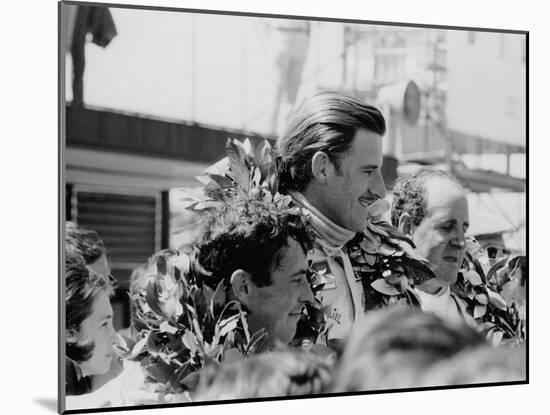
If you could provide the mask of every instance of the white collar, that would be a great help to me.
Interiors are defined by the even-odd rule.
[[[356,233],[340,226],[336,224],[323,214],[306,199],[304,195],[298,192],[292,191],[289,194],[297,204],[301,206],[304,211],[309,223],[317,235],[317,240],[329,255],[334,255],[337,251],[341,250],[346,243],[355,237]]]

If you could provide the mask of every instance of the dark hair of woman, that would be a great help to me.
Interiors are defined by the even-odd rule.
[[[66,344],[66,356],[70,359],[77,363],[84,362],[90,358],[94,347],[93,343],[82,344],[77,341],[82,322],[91,315],[93,303],[98,293],[105,290],[110,296],[113,290],[110,284],[93,272],[88,271],[84,264],[73,262],[68,264],[65,277]]]

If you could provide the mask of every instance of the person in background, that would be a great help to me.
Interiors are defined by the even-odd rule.
[[[72,222],[68,221],[65,228],[65,254],[66,266],[71,263],[82,261],[88,270],[102,278],[116,290],[117,281],[111,274],[111,270],[106,249],[103,242],[97,232],[79,227]],[[98,388],[121,373],[122,367],[120,360],[115,354],[108,372],[92,376],[93,390]]]
[[[66,344],[66,409],[85,409],[115,406],[167,403],[172,397],[149,391],[140,388],[145,373],[133,362],[126,362],[118,356],[117,350],[121,339],[113,329],[113,312],[109,299],[115,289],[111,283],[86,267],[84,260],[79,254],[67,255],[65,284],[66,290],[65,302],[66,312],[65,340]],[[121,368],[115,376],[111,374],[113,361]],[[97,377],[103,380],[98,386],[94,381]]]
[[[405,234],[410,236],[417,248],[417,252],[429,261],[437,277],[416,288],[423,310],[433,312],[443,318],[462,320],[465,316],[451,294],[451,285],[456,282],[465,252],[465,235],[469,226],[468,202],[464,189],[455,177],[449,173],[434,169],[422,169],[410,175],[397,180],[394,190],[391,218],[392,224]]]
[[[113,287],[101,277],[90,271],[82,264],[72,263],[66,271],[65,284],[66,323],[65,330],[66,362],[66,395],[79,395],[92,392],[93,388],[90,376],[106,374],[109,370],[112,360],[116,355],[114,347],[117,341],[117,336],[112,324],[113,314],[109,299],[113,291]]]
[[[272,60],[277,74],[277,83],[271,116],[271,131],[277,134],[280,118],[285,119],[290,110],[295,103],[301,81],[304,66],[308,53],[310,39],[311,23],[304,20],[296,20],[274,19],[266,22],[270,30],[270,47],[267,49],[272,56]]]

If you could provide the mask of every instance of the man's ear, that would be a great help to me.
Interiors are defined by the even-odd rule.
[[[399,230],[406,235],[412,237],[415,230],[415,227],[411,216],[409,213],[403,212],[399,219],[398,226],[398,230]]]
[[[322,183],[326,183],[328,178],[329,173],[334,167],[331,162],[328,155],[325,152],[319,151],[313,155],[311,162],[312,172],[314,177]]]
[[[247,299],[251,292],[252,285],[251,277],[249,273],[241,269],[238,269],[233,272],[230,279],[231,287],[234,296],[240,301],[245,304],[247,303]]]

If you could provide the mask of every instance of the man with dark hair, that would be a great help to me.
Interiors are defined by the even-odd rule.
[[[394,192],[391,216],[392,224],[411,237],[417,248],[417,252],[429,261],[437,277],[417,287],[422,309],[434,312],[442,317],[459,319],[463,314],[452,299],[450,286],[457,281],[458,274],[465,254],[465,234],[469,226],[468,202],[464,190],[456,178],[444,171],[432,169],[422,169],[410,175],[397,180]]]
[[[316,237],[314,250],[310,252],[311,268],[323,275],[322,300],[328,320],[328,341],[346,338],[357,315],[361,310],[363,301],[361,283],[355,275],[349,258],[343,248],[346,243],[365,230],[368,218],[377,202],[385,196],[385,188],[381,173],[382,159],[382,137],[385,133],[385,121],[379,110],[354,98],[330,92],[322,92],[304,101],[294,112],[286,131],[278,141],[277,145],[282,158],[282,165],[280,190],[291,195],[293,199],[303,210]]]
[[[341,173],[342,166],[346,164],[346,157],[351,155],[357,147],[366,146],[363,142],[372,142],[373,150],[381,148],[381,139],[386,130],[384,118],[379,110],[354,98],[330,92],[324,92],[315,95],[308,100],[303,101],[293,115],[283,135],[279,140],[277,144],[284,161],[284,167],[280,187],[281,191],[292,190],[304,193],[309,186],[315,181],[317,172],[313,169],[314,159],[316,163],[329,161],[334,165],[334,169]],[[377,197],[382,197],[386,194],[379,169],[375,177],[379,182],[374,185],[370,193],[378,193]],[[372,151],[374,160],[378,155],[378,161],[381,165],[382,153],[376,151]],[[363,230],[363,223],[358,227]]]
[[[248,311],[247,321],[252,334],[264,328],[268,336],[268,345],[273,346],[277,341],[286,344],[294,337],[302,309],[306,303],[313,301],[313,296],[306,277],[307,267],[306,254],[311,244],[305,223],[297,210],[246,197],[241,199],[237,198],[224,206],[224,208],[206,217],[204,233],[198,244],[199,249],[198,262],[210,276],[203,281],[213,289],[223,280],[228,293],[228,300],[238,300]]]
[[[203,213],[201,235],[190,253],[183,253],[176,250],[163,250],[152,256],[148,262],[134,271],[130,287],[130,297],[132,304],[132,325],[138,339],[148,339],[140,353],[141,364],[147,374],[146,381],[159,384],[171,391],[178,393],[195,389],[197,377],[192,375],[206,363],[221,362],[227,355],[244,357],[290,343],[295,336],[304,304],[315,301],[306,277],[307,269],[306,253],[311,243],[306,225],[297,208],[289,208],[287,204],[264,200],[262,195],[256,197],[243,194],[233,197],[226,203]],[[167,374],[167,358],[170,368]]]

